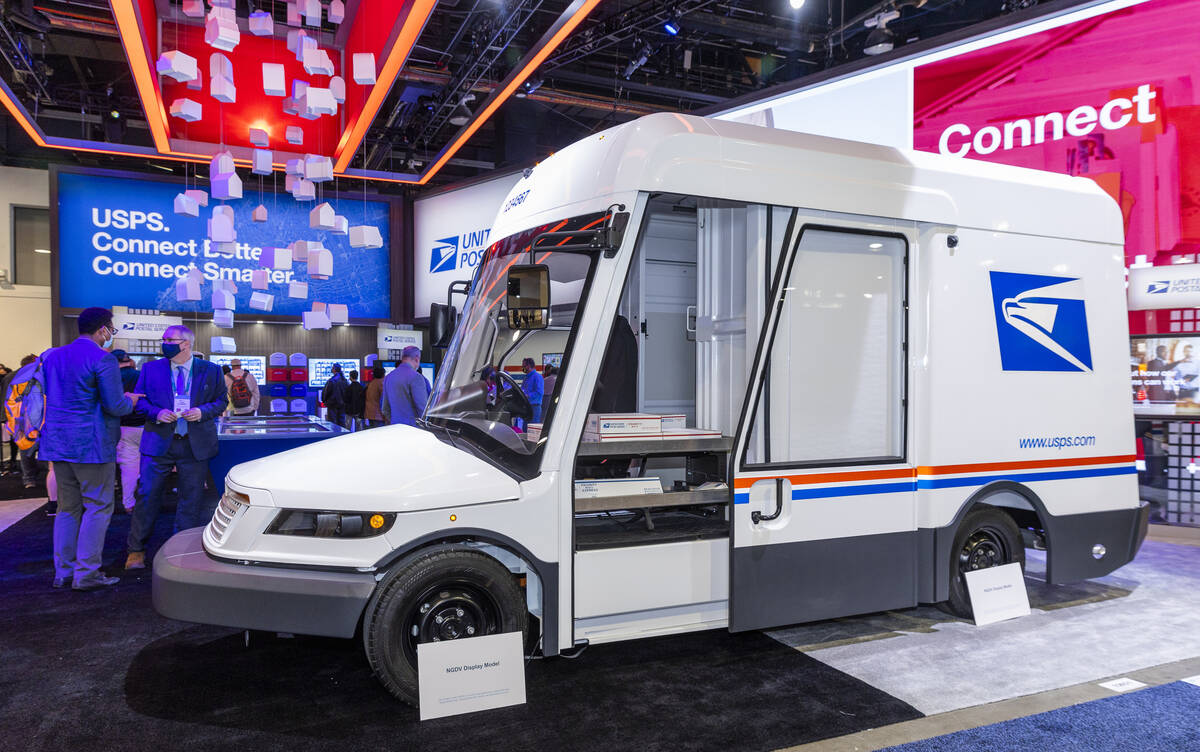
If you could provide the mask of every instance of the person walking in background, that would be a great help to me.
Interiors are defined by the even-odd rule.
[[[350,382],[347,386],[346,393],[346,412],[347,428],[353,431],[360,430],[364,416],[365,404],[365,388],[359,381],[359,372],[353,369],[350,373]]]
[[[382,409],[385,418],[391,425],[400,424],[415,426],[416,419],[422,416],[427,405],[431,388],[428,382],[419,370],[421,349],[410,345],[404,349],[399,365],[384,378]]]
[[[532,414],[528,422],[533,423],[542,423],[542,404],[544,392],[544,383],[542,375],[536,369],[533,358],[525,357],[522,362],[522,369],[525,374],[521,387],[532,408]]]
[[[325,405],[327,412],[327,420],[339,426],[344,426],[346,410],[346,393],[347,383],[339,364],[335,363],[331,366],[331,375],[323,387],[321,395],[321,402]]]
[[[142,456],[141,476],[127,543],[126,570],[145,568],[145,550],[161,507],[164,486],[173,465],[177,469],[178,499],[175,520],[175,532],[205,524],[213,511],[203,509],[204,488],[209,474],[208,463],[218,452],[216,418],[226,410],[227,398],[221,370],[211,362],[193,357],[194,334],[187,326],[175,325],[164,330],[161,347],[164,357],[147,363],[142,369],[136,390],[146,396],[137,409],[145,422],[140,448]]]
[[[230,362],[230,371],[226,373],[224,378],[229,399],[230,406],[229,413],[235,415],[253,415],[257,412],[260,401],[260,389],[253,374],[243,368],[239,358],[233,358]]]
[[[47,352],[43,365],[47,411],[40,437],[42,457],[53,462],[57,479],[59,507],[54,524],[53,540],[55,572],[53,586],[60,589],[70,583],[75,590],[92,590],[115,585],[120,578],[107,576],[100,569],[103,546],[113,507],[116,448],[120,436],[119,418],[130,413],[139,402],[139,394],[123,393],[117,362],[106,350],[115,335],[111,312],[103,308],[84,308],[76,323],[80,335],[74,342]]]
[[[548,397],[552,396],[555,390],[558,370],[555,366],[545,366],[543,370],[543,405]]]
[[[364,417],[368,428],[376,427],[384,425],[384,420],[381,408],[385,375],[385,369],[377,364],[372,367],[372,379],[365,388],[364,403]]]
[[[122,494],[122,507],[126,513],[132,513],[135,503],[135,493],[140,473],[140,442],[143,431],[144,420],[134,411],[120,419],[120,440],[117,447],[116,458],[119,469]],[[134,362],[124,350],[117,349],[112,352],[120,368],[119,372],[125,392],[136,392],[136,386],[139,376],[139,372]]]
[[[27,449],[23,449],[19,451],[23,488],[32,489],[36,487],[38,471],[38,445],[35,444]],[[37,355],[29,354],[21,359],[18,371],[37,361]],[[5,402],[8,397],[8,388],[3,391]],[[12,378],[8,380],[11,387]]]

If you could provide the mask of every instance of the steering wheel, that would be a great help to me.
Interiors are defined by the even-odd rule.
[[[509,413],[516,417],[528,420],[533,416],[533,409],[528,397],[522,390],[520,386],[508,373],[498,370],[497,375],[498,380],[504,387],[498,391],[497,399],[507,407]]]

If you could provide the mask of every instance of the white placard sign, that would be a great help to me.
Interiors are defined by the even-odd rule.
[[[490,238],[490,228],[509,192],[521,177],[521,173],[514,173],[446,193],[418,200],[414,204],[414,317],[421,319],[428,317],[431,303],[446,303],[448,285],[454,281],[471,279],[488,245],[499,238]],[[460,295],[454,303],[461,311],[463,300]]]
[[[526,703],[525,676],[522,635],[519,631],[502,634],[418,644],[420,719],[424,720]]]
[[[377,328],[377,347],[381,350],[401,350],[406,347],[413,346],[423,348],[423,331],[386,328]]]
[[[115,339],[153,340],[161,339],[162,333],[169,327],[183,324],[182,318],[175,316],[152,315],[121,313],[113,313],[113,324],[117,331]]]
[[[1182,264],[1147,267],[1131,268],[1128,277],[1129,310],[1144,310],[1200,307],[1200,264]]]
[[[965,576],[976,625],[981,626],[1018,617],[1030,615],[1031,611],[1021,566],[1015,562],[997,567],[993,567],[967,572]]]

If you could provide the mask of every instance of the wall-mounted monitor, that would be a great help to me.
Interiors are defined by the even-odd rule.
[[[1161,335],[1157,336],[1138,336],[1131,338],[1131,384],[1135,417],[1181,417],[1200,418],[1200,335]]]
[[[332,359],[310,358],[308,362],[308,387],[322,388],[332,375],[332,367],[335,363],[340,365],[344,376],[349,380],[349,373],[353,370],[359,370],[359,359]]]
[[[243,369],[250,373],[259,385],[265,384],[266,378],[266,356],[231,355],[213,355],[208,359],[219,366],[229,365],[233,359],[240,360]]]
[[[422,374],[427,380],[432,387],[435,380],[435,375],[436,371],[434,363],[426,362],[420,363],[420,370]]]

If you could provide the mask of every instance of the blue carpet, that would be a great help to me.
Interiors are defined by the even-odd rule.
[[[1059,709],[1031,716],[888,748],[894,752],[933,752],[967,750],[982,752],[1041,750],[1092,752],[1162,752],[1200,749],[1200,688],[1182,681]]]

